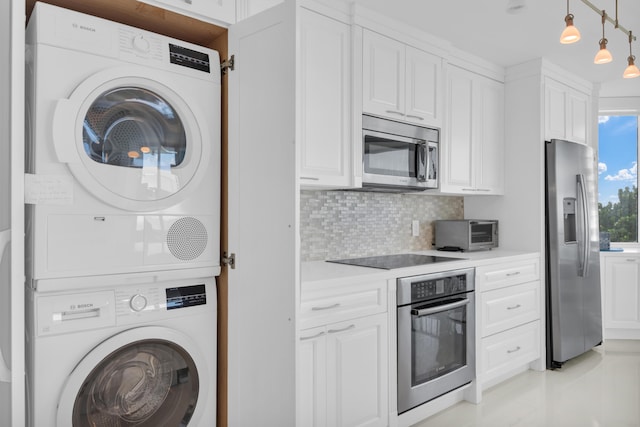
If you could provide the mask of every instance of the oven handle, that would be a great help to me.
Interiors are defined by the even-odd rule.
[[[461,307],[470,303],[470,301],[467,297],[463,300],[439,306],[422,309],[412,309],[410,314],[420,317],[437,313],[450,310]]]

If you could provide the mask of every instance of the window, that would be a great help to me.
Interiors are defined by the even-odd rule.
[[[610,233],[610,242],[638,242],[638,181],[637,174],[638,152],[638,114],[628,116],[599,116],[599,138],[598,181],[599,189],[598,202],[600,231]]]

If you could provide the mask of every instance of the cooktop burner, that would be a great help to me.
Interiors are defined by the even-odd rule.
[[[385,269],[387,270],[442,262],[459,260],[462,258],[459,258],[413,254],[395,254],[393,255],[373,256],[369,257],[333,260],[326,260],[329,262],[366,267]]]

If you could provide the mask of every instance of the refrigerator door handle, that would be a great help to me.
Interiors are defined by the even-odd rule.
[[[587,277],[589,270],[590,253],[589,249],[590,245],[589,235],[590,225],[589,221],[588,200],[585,183],[585,179],[583,174],[579,174],[576,176],[577,180],[577,188],[580,201],[580,205],[581,221],[580,220],[581,232],[579,235],[582,242],[582,253],[580,258],[579,273],[579,277]]]

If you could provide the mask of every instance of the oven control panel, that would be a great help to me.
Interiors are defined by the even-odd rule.
[[[455,276],[431,280],[420,281],[411,283],[411,297],[412,301],[427,299],[455,294],[467,291],[467,278],[465,274]]]
[[[467,269],[408,277],[400,278],[397,281],[397,305],[399,306],[416,302],[443,297],[473,291],[474,287],[475,269]]]

